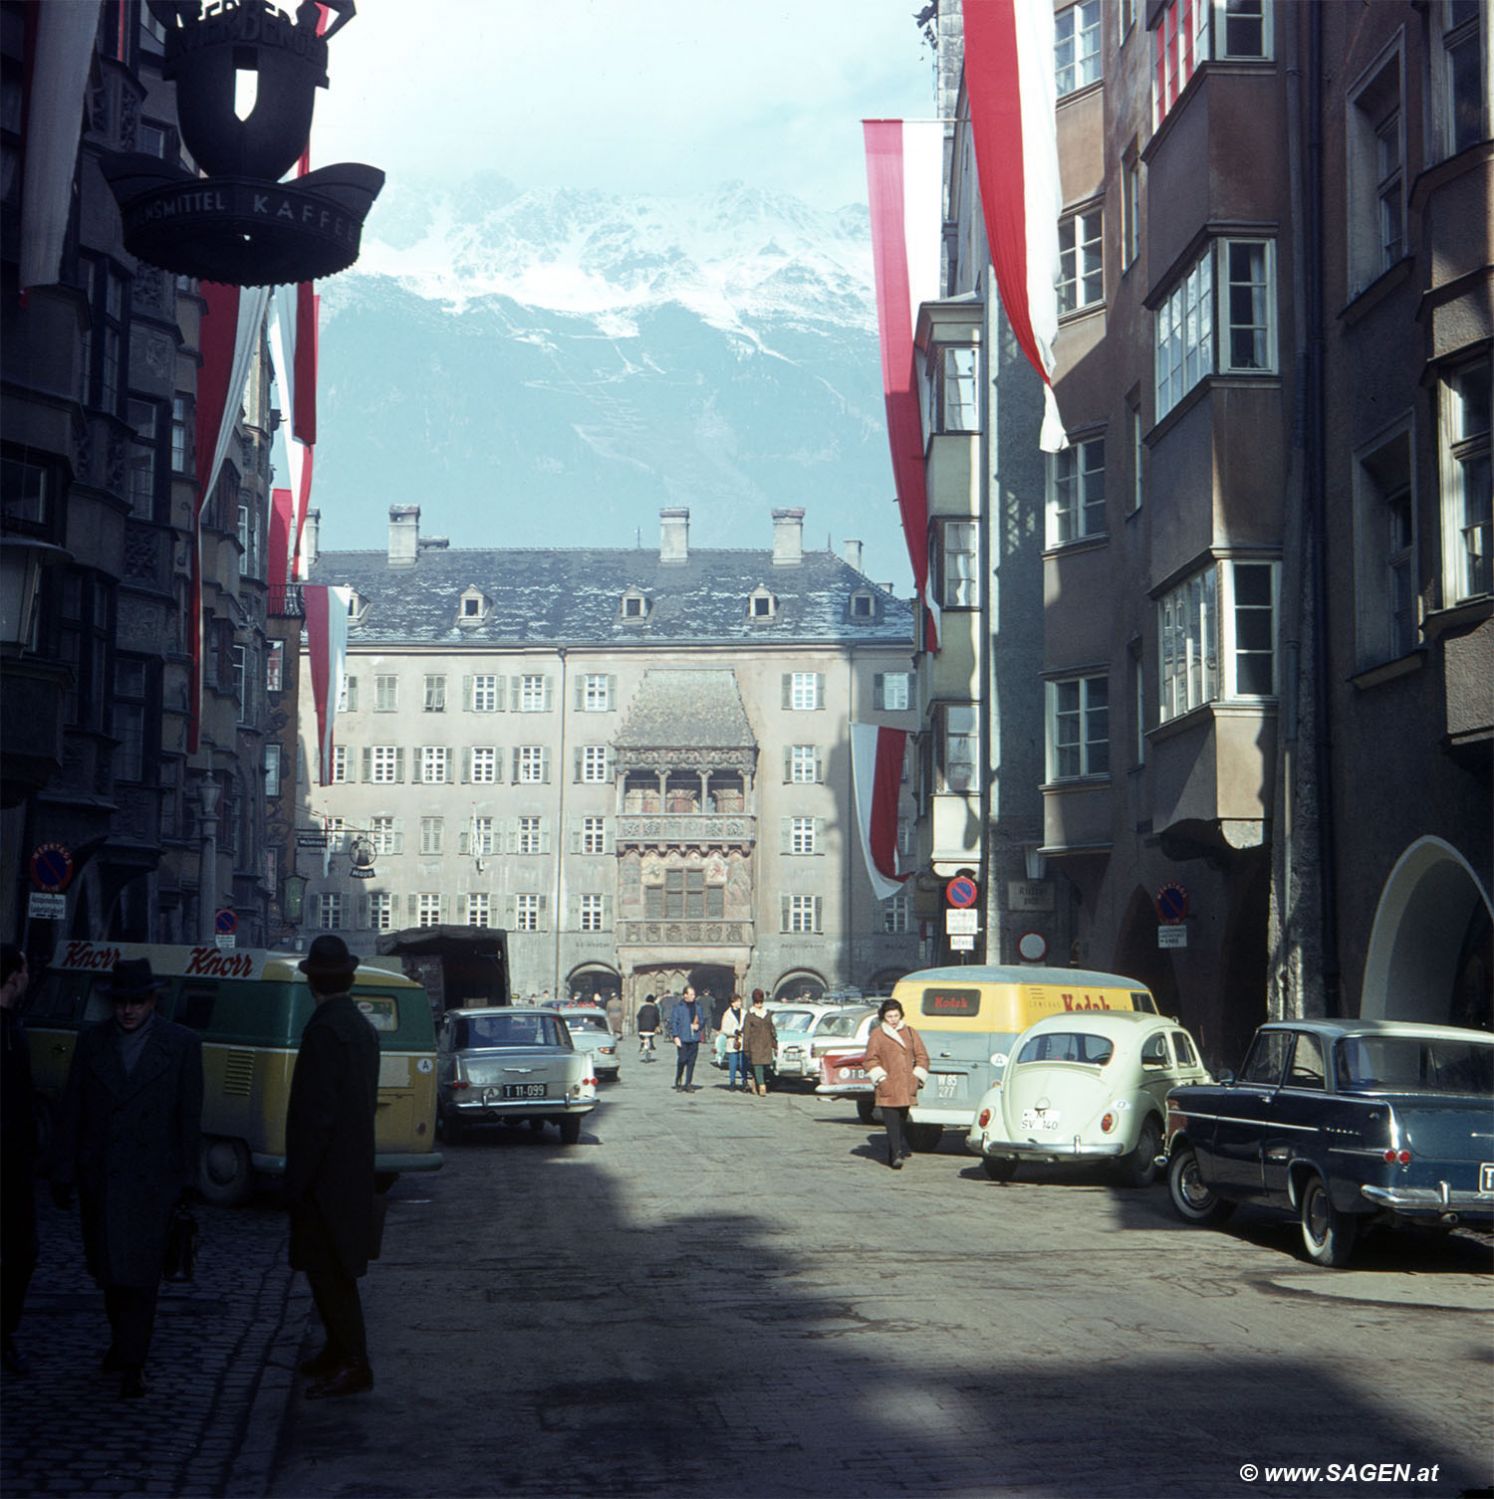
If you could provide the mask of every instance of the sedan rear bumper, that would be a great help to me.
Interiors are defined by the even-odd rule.
[[[566,1115],[588,1113],[598,1105],[595,1099],[566,1100],[562,1099],[537,1099],[479,1100],[461,1100],[452,1102],[448,1107],[463,1119],[496,1120],[505,1117],[558,1117]]]
[[[1359,1189],[1363,1197],[1376,1206],[1411,1218],[1442,1219],[1454,1215],[1460,1222],[1472,1219],[1494,1221],[1494,1194],[1471,1191],[1446,1191],[1435,1188],[1383,1187],[1365,1184]]]

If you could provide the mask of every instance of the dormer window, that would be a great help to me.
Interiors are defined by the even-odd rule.
[[[621,597],[618,616],[625,621],[641,622],[647,618],[649,611],[649,599],[640,589],[630,588]]]
[[[458,625],[471,627],[484,622],[491,611],[491,600],[479,589],[474,585],[464,590],[459,599],[458,616]]]
[[[764,586],[759,585],[748,597],[747,606],[748,617],[752,620],[770,620],[776,615],[777,601],[772,592]]]
[[[870,622],[876,620],[878,612],[876,596],[870,592],[860,590],[850,596],[849,615],[852,621]]]
[[[356,629],[364,623],[368,612],[370,601],[354,589],[349,589],[347,609],[350,628]]]

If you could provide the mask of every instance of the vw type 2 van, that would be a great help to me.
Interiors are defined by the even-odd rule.
[[[929,1078],[910,1114],[909,1145],[922,1152],[937,1149],[944,1128],[968,1132],[983,1094],[1001,1079],[1016,1038],[1036,1021],[1049,1015],[1089,1011],[1157,1011],[1155,999],[1142,984],[1120,975],[1079,969],[971,964],[917,971],[898,981],[891,996],[902,1005],[905,1018],[922,1036],[929,1054]]]
[[[118,960],[146,958],[163,986],[157,1012],[202,1036],[205,1082],[199,1187],[207,1201],[233,1206],[250,1198],[257,1174],[275,1177],[285,1170],[285,1127],[291,1079],[301,1033],[314,1004],[298,954],[252,949],[63,941],[24,1014],[37,1089],[51,1105],[60,1098],[80,1028],[113,1013],[102,988]],[[443,1159],[435,1147],[435,1034],[426,991],[396,969],[364,964],[355,973],[351,996],[379,1035],[380,1066],[376,1128],[376,1182],[386,1189],[400,1173],[440,1169]]]

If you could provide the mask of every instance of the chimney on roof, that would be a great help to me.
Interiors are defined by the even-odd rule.
[[[660,564],[682,564],[688,561],[688,539],[690,510],[686,507],[667,507],[660,510],[661,529]]]
[[[315,564],[319,555],[319,533],[320,509],[308,509],[303,526],[300,548],[301,569],[303,578]]]
[[[805,512],[802,507],[790,508],[776,508],[772,511],[773,525],[773,546],[772,561],[775,566],[800,565],[803,559],[803,520]]]
[[[388,551],[388,563],[390,567],[410,567],[416,564],[419,548],[419,520],[422,509],[417,505],[390,505],[389,510]]]
[[[844,559],[846,563],[858,572],[863,572],[863,541],[847,538],[844,542]]]

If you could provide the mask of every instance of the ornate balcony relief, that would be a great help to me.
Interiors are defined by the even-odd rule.
[[[698,947],[751,945],[753,941],[753,923],[747,921],[700,920],[627,920],[618,924],[617,941],[621,946],[681,946]]]
[[[640,845],[650,846],[721,845],[751,846],[756,840],[756,817],[747,814],[675,813],[624,813],[618,817],[616,840],[617,846]]]

